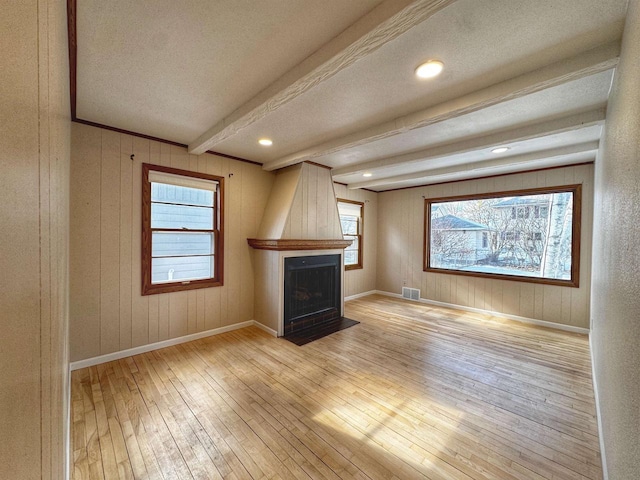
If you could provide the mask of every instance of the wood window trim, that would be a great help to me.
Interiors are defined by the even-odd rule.
[[[582,212],[582,185],[578,184],[549,187],[540,187],[536,188],[462,195],[432,198],[425,198],[424,205],[423,259],[423,271],[431,273],[441,273],[453,275],[514,281],[539,284],[579,288],[580,262],[580,243]],[[475,200],[505,196],[520,196],[536,194],[543,194],[562,193],[569,192],[573,193],[572,239],[571,238],[572,250],[571,279],[565,280],[531,277],[503,274],[486,273],[436,268],[429,267],[430,253],[430,244],[431,204],[453,201]]]
[[[224,177],[168,167],[142,163],[142,213],[141,224],[142,240],[141,244],[142,286],[141,292],[142,296],[213,287],[223,286],[224,262]],[[217,182],[218,186],[214,202],[214,228],[215,232],[214,269],[214,278],[191,280],[188,284],[181,281],[158,284],[153,284],[151,280],[151,255],[152,247],[151,224],[151,185],[149,178],[149,171],[155,171]]]
[[[363,269],[363,242],[364,222],[365,208],[364,210],[365,202],[360,201],[338,198],[337,197],[337,202],[347,203],[356,205],[360,206],[361,216],[360,214],[359,234],[357,235],[359,248],[358,249],[358,263],[350,265],[345,265],[345,271]]]

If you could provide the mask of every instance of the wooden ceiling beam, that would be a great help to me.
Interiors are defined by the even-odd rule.
[[[581,163],[590,159],[594,160],[599,144],[598,140],[583,143],[495,159],[488,160],[414,172],[407,174],[384,178],[380,178],[346,185],[348,189],[375,188],[383,185],[393,188],[399,184],[414,180],[418,180],[424,184],[440,182],[467,177],[472,178],[493,175],[498,169],[502,173],[506,168],[511,172],[526,170],[536,167],[542,162],[547,166],[555,166],[563,164]]]
[[[317,51],[208,130],[189,145],[189,153],[201,154],[234,135],[291,101],[365,57],[456,1],[457,0],[386,0]]]
[[[455,141],[447,144],[392,157],[382,158],[331,170],[334,181],[341,181],[340,177],[368,172],[374,172],[379,169],[385,169],[400,165],[405,165],[439,159],[455,155],[469,153],[480,150],[486,150],[495,147],[583,129],[596,125],[603,125],[607,110],[603,107],[589,111],[567,116],[552,120],[545,120],[538,123],[493,133]]]
[[[454,99],[374,126],[312,147],[264,164],[263,169],[271,171],[304,161],[312,160],[328,155],[401,134],[408,131],[448,120],[522,97],[611,69],[617,65],[620,51],[620,42],[612,42],[543,67]]]

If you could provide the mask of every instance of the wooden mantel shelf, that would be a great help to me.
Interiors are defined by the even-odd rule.
[[[247,239],[249,245],[255,249],[284,251],[291,250],[317,250],[340,249],[344,249],[352,243],[352,240],[336,239],[313,240],[309,239]]]

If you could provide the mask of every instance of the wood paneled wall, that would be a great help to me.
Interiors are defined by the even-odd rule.
[[[71,312],[71,360],[75,361],[246,321],[253,318],[254,274],[247,238],[255,237],[275,175],[263,171],[259,166],[206,154],[201,156],[191,155],[183,148],[80,124],[72,125],[71,206]],[[140,226],[141,222],[141,163],[149,163],[225,176],[225,219],[224,286],[212,288],[146,296],[141,296]]]
[[[345,297],[376,290],[376,278],[378,257],[377,252],[378,199],[378,193],[364,190],[350,190],[344,185],[338,184],[334,184],[334,188],[337,198],[359,201],[364,203],[363,260],[363,269],[346,270],[344,275],[345,283]]]
[[[589,328],[592,220],[593,210],[593,165],[582,165],[556,169],[387,192],[379,193],[377,289],[400,294],[403,285],[421,290],[421,298],[583,328]],[[580,274],[580,289],[502,280],[423,272],[424,197],[437,197],[562,185],[583,184]]]
[[[282,238],[289,239],[337,239],[342,238],[342,234],[335,195],[330,170],[307,163],[304,163],[293,168],[301,168],[300,175],[297,187],[283,232]]]
[[[1,227],[0,234],[0,405],[0,479],[64,479],[66,466],[69,398],[68,356],[68,262],[70,122],[69,105],[69,75],[67,55],[66,2],[37,1],[33,2],[4,2],[0,19],[0,43],[3,49],[0,64],[0,208]]]

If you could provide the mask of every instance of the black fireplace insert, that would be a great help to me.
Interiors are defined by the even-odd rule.
[[[294,332],[336,319],[341,317],[341,266],[340,255],[336,254],[285,258],[284,299],[284,336]]]

